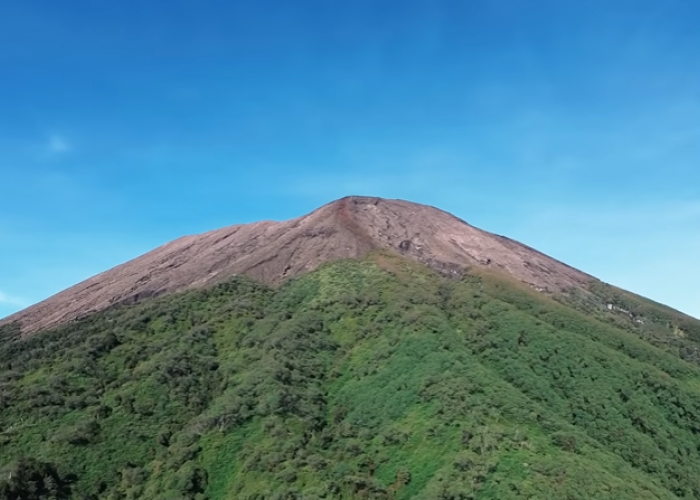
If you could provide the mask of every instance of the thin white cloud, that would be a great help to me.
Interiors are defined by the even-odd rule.
[[[60,154],[69,152],[72,148],[72,146],[68,140],[63,136],[59,134],[52,134],[48,140],[48,149],[50,153],[55,154]]]
[[[9,305],[19,307],[25,307],[26,305],[25,301],[7,294],[0,291],[0,304]]]
[[[537,215],[539,222],[555,224],[564,221],[568,224],[573,224],[579,227],[595,228],[597,231],[610,230],[618,231],[622,229],[640,229],[655,226],[658,230],[674,226],[694,225],[700,222],[700,200],[666,200],[668,201],[654,202],[632,206],[626,206],[616,203],[580,206],[575,205],[567,206],[544,206]]]

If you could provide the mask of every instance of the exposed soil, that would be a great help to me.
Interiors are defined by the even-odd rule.
[[[196,235],[182,237],[128,262],[93,277],[3,320],[0,324],[19,320],[24,335],[58,325],[117,303],[137,301],[141,299],[208,285],[224,280],[234,274],[241,274],[272,284],[309,271],[328,261],[361,256],[374,249],[389,249],[419,261],[444,274],[459,275],[466,266],[485,266],[500,269],[540,290],[554,291],[585,286],[591,277],[518,242],[480,230],[452,215],[436,208],[405,201],[353,196],[334,201],[304,216],[283,222],[266,221],[228,227]]]

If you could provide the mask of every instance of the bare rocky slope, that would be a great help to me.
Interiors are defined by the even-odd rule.
[[[242,274],[267,283],[276,284],[290,277],[313,270],[324,262],[345,258],[359,257],[375,249],[391,250],[417,260],[444,274],[460,275],[466,266],[486,266],[502,270],[540,290],[560,291],[571,287],[584,288],[592,277],[515,241],[481,230],[446,212],[433,207],[399,200],[352,196],[332,202],[304,216],[283,222],[266,221],[243,225],[236,225],[196,235],[182,237],[130,261],[95,276],[3,320],[0,324],[18,321],[24,335],[64,323],[111,305],[213,284],[236,274]]]

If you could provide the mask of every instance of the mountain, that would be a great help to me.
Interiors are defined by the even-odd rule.
[[[544,290],[561,291],[572,287],[585,288],[591,277],[510,239],[480,230],[439,209],[406,201],[352,196],[335,201],[301,217],[283,222],[262,222],[228,227],[199,235],[182,237],[131,261],[91,278],[4,320],[0,323],[19,322],[23,332],[28,333],[55,326],[113,305],[210,285],[239,274],[270,284],[277,284],[286,279],[315,269],[322,263],[347,258],[358,258],[375,249],[391,250],[421,262],[443,273],[460,275],[471,266],[486,266],[502,270],[534,287]]]
[[[163,500],[339,500],[692,499],[700,498],[700,322],[664,306],[606,284],[513,241],[478,230],[440,210],[406,202],[354,197],[339,200],[295,221],[238,226],[179,240],[60,294],[0,324],[0,499]],[[42,310],[53,315],[44,323]]]

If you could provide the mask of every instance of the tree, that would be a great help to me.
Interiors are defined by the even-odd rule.
[[[62,478],[53,464],[39,461],[33,458],[24,457],[1,469],[0,474],[0,498],[4,500],[57,500],[70,498],[70,488],[69,483],[66,479]]]

